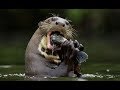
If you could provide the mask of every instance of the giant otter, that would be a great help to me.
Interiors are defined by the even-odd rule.
[[[74,41],[72,40],[74,35],[74,30],[68,20],[62,18],[57,16],[54,16],[42,21],[37,25],[39,26],[38,28],[32,37],[27,46],[25,56],[25,74],[28,76],[41,76],[39,77],[46,76],[56,77],[65,76],[69,76],[69,73],[72,71],[74,71],[74,74],[77,74],[78,78],[80,75],[80,66],[79,64],[74,62],[73,60],[75,57],[77,50],[77,49],[79,46],[82,50],[83,48],[83,46],[80,46],[79,42],[76,40]],[[59,35],[65,38],[66,39],[64,43],[63,42],[61,46],[60,45],[60,49],[55,49],[51,41],[51,35],[53,35],[54,34]]]

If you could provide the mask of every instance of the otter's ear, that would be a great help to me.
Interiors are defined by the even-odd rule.
[[[41,22],[39,22],[38,25],[39,27],[41,24]]]
[[[40,21],[38,24],[38,26],[40,26],[44,23]]]
[[[50,23],[51,21],[51,17],[47,19],[43,22],[47,23]]]

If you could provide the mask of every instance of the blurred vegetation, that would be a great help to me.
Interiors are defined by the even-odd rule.
[[[66,18],[72,21],[71,23],[76,30],[77,32],[77,36],[79,37],[75,37],[85,46],[85,52],[88,53],[89,57],[87,63],[99,62],[114,63],[119,63],[120,61],[120,57],[119,53],[120,49],[120,23],[119,25],[120,19],[120,10],[118,9],[0,9],[0,64],[7,64],[20,65],[24,64],[24,55],[27,44],[29,41],[31,37],[38,27],[38,23],[42,20],[43,20],[49,17],[53,14],[58,15],[61,17]]]

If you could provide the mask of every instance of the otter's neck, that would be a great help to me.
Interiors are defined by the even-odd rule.
[[[26,51],[27,49],[28,51],[26,52],[38,53],[38,46],[41,40],[42,36],[42,34],[39,28],[38,28],[34,34],[33,35],[29,43],[28,44]]]

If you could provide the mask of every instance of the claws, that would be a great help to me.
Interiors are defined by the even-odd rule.
[[[84,46],[82,44],[78,44],[80,43],[76,40],[74,42],[74,47],[80,49],[78,50],[83,51],[84,50]]]

